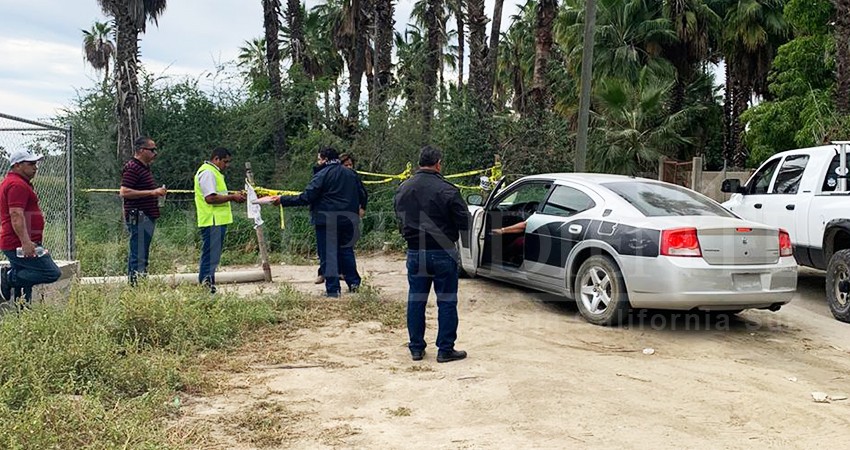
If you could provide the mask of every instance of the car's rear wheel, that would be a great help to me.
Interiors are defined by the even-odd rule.
[[[578,308],[583,317],[589,322],[598,325],[619,325],[628,313],[630,308],[626,286],[620,270],[614,261],[609,256],[595,255],[589,258],[581,265],[577,274],[575,285],[575,297]]]
[[[834,253],[828,264],[826,276],[826,295],[829,307],[834,317],[838,320],[845,322],[850,322],[850,250],[841,250]]]

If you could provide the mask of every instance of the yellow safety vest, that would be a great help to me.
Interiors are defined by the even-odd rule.
[[[228,192],[224,177],[216,166],[206,162],[197,171],[194,178],[194,195],[197,217],[197,222],[199,227],[206,227],[216,225],[226,225],[233,222],[230,202],[215,204],[208,204],[200,188],[199,179],[199,175],[205,171],[211,171],[215,177],[216,185],[216,193],[220,195],[227,195]]]

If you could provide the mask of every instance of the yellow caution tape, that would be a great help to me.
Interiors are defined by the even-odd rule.
[[[362,182],[367,185],[374,185],[387,183],[397,180],[403,181],[409,178],[413,175],[414,171],[412,164],[408,162],[404,171],[396,175],[357,171],[357,174],[384,178],[380,180],[367,180]],[[458,178],[488,173],[488,180],[493,186],[502,176],[502,167],[501,162],[497,162],[494,166],[484,169],[470,171],[443,176],[448,179]],[[301,191],[283,190],[277,190],[256,186],[253,187],[258,196],[300,195]],[[96,188],[83,189],[84,192],[97,193],[118,193],[120,189]],[[168,190],[168,194],[193,194],[194,190]],[[455,184],[460,189],[468,190],[481,189],[481,186],[467,186]],[[228,191],[231,193],[242,192],[240,191]],[[283,226],[283,215],[281,222]]]

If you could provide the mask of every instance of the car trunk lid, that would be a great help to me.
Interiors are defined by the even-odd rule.
[[[708,264],[715,265],[745,265],[774,264],[778,262],[780,253],[779,244],[779,232],[775,229],[743,224],[738,226],[711,226],[697,227],[697,233],[703,257]]]

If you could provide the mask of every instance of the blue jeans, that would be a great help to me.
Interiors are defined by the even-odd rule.
[[[138,276],[145,276],[147,272],[149,261],[151,243],[155,228],[155,219],[152,219],[140,212],[137,221],[127,220],[127,228],[130,235],[129,246],[127,271],[130,284],[135,285]]]
[[[407,311],[407,324],[409,335],[409,348],[412,352],[425,350],[426,344],[424,337],[426,325],[425,320],[426,306],[432,283],[437,300],[438,314],[438,330],[436,344],[440,352],[449,352],[453,350],[457,335],[458,319],[457,308],[458,276],[458,253],[453,250],[407,250],[407,268],[409,288]]]
[[[34,285],[56,282],[61,277],[61,271],[53,260],[49,254],[40,257],[30,258],[24,258],[18,257],[15,250],[4,250],[3,252],[10,264],[10,269],[8,272],[8,278],[12,289],[13,297],[17,297],[20,289],[28,304],[32,299],[32,289]]]
[[[358,236],[358,227],[348,219],[338,219],[329,224],[316,226],[317,244],[321,268],[325,279],[326,295],[333,297],[338,296],[341,290],[339,276],[341,272],[349,289],[357,289],[361,283],[361,279],[357,270],[354,249]]]
[[[203,242],[199,270],[199,283],[215,286],[215,272],[220,262],[226,231],[226,225],[214,225],[200,228]]]

